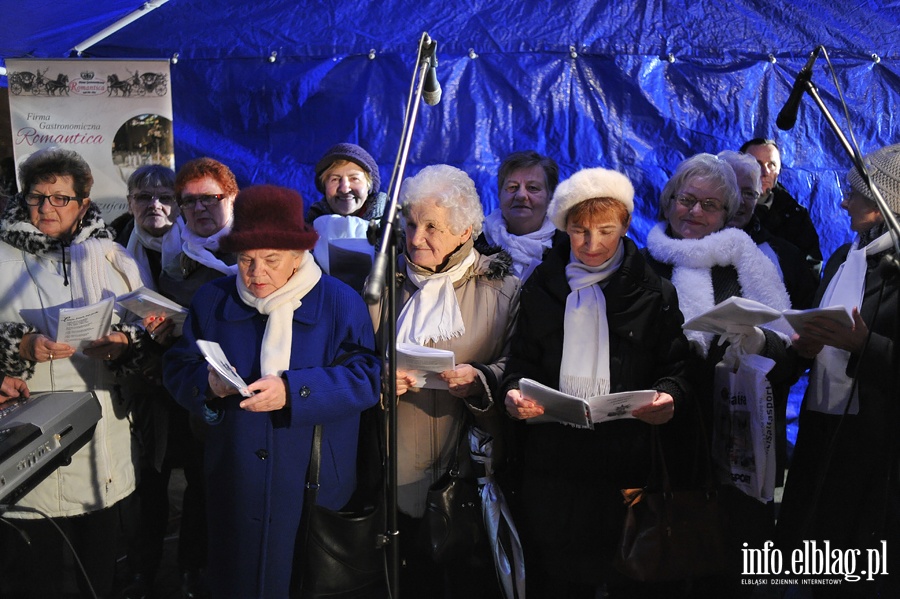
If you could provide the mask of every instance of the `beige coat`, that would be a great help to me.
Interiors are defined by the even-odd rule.
[[[398,406],[398,502],[401,511],[416,518],[424,514],[426,491],[446,470],[453,455],[465,409],[470,409],[480,427],[498,436],[498,420],[502,423],[503,398],[494,396],[494,387],[502,375],[509,349],[509,343],[518,306],[519,281],[509,270],[509,256],[504,253],[485,257],[472,248],[478,259],[465,275],[454,284],[465,327],[465,334],[430,346],[454,351],[457,364],[468,363],[476,366],[485,391],[484,395],[460,400],[445,390],[424,389],[401,395]],[[397,295],[397,314],[417,289],[405,276],[406,266],[402,257],[397,272],[403,283]],[[502,450],[495,440],[495,454]],[[464,253],[451,262],[457,263],[464,257]],[[373,315],[381,311],[375,306]],[[472,246],[466,243],[461,250]]]

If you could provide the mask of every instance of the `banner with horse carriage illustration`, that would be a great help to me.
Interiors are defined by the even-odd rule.
[[[95,181],[91,198],[110,220],[126,210],[126,182],[133,171],[144,164],[160,164],[174,168],[173,118],[169,64],[167,60],[98,60],[74,59],[6,59],[14,154],[17,165],[37,149],[49,146],[59,146],[78,151],[90,164]]]

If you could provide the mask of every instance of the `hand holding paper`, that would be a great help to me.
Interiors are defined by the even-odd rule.
[[[759,327],[737,324],[729,324],[719,340],[719,346],[728,342],[732,348],[736,348],[740,351],[747,354],[759,354],[765,348],[765,336],[763,332]]]

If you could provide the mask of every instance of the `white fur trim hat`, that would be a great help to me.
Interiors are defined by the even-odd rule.
[[[558,185],[548,208],[548,216],[558,230],[565,231],[567,214],[574,206],[588,199],[601,198],[609,198],[622,202],[629,214],[633,214],[634,204],[634,189],[632,184],[626,176],[613,170],[597,167],[578,171]]]

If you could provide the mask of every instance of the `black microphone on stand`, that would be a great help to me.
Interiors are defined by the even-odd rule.
[[[440,101],[442,94],[442,90],[436,75],[436,69],[438,65],[436,54],[437,42],[432,40],[428,51],[430,54],[428,58],[429,62],[429,67],[423,84],[422,97],[425,103],[430,106],[437,105]]]
[[[789,130],[794,127],[803,93],[806,91],[806,85],[810,82],[812,74],[812,69],[822,49],[821,45],[815,48],[811,54],[806,64],[799,73],[795,81],[787,101],[776,119],[776,126],[782,130]]]

